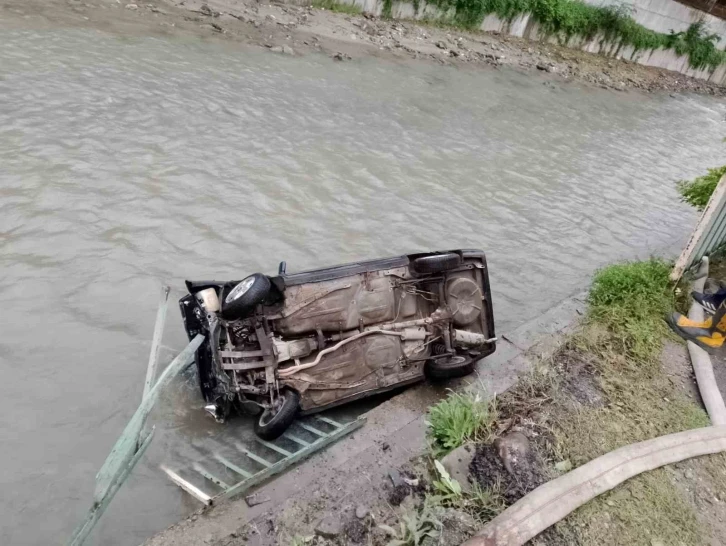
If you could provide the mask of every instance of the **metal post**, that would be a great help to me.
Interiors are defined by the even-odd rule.
[[[197,350],[204,340],[204,336],[198,334],[175,359],[167,367],[153,386],[151,386],[155,372],[164,320],[168,290],[163,295],[158,314],[145,386],[143,399],[96,476],[96,487],[94,493],[93,504],[86,518],[75,530],[69,542],[69,546],[81,546],[113,498],[149,445],[153,435],[153,430],[145,436],[142,431],[146,420],[161,391],[171,380],[176,375],[192,361]]]
[[[143,394],[143,398],[145,398],[153,385],[154,378],[156,374],[156,371],[165,323],[168,298],[170,291],[169,286],[162,286],[160,295],[160,299],[153,336]]]

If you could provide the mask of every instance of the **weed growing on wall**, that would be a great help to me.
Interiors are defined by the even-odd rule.
[[[563,44],[575,37],[590,39],[600,36],[604,41],[622,46],[631,46],[637,51],[646,51],[660,49],[673,49],[678,55],[688,55],[690,66],[697,69],[713,69],[726,62],[726,52],[716,47],[719,37],[715,34],[707,34],[704,22],[693,23],[685,32],[660,33],[648,29],[637,23],[631,16],[631,9],[625,6],[611,6],[603,7],[591,5],[575,0],[430,0],[429,4],[434,5],[445,13],[446,23],[468,29],[478,29],[486,15],[494,14],[504,20],[511,21],[518,16],[528,14],[537,22],[545,33],[558,37]],[[391,17],[392,0],[383,0],[383,17]],[[418,0],[413,4],[419,12]]]

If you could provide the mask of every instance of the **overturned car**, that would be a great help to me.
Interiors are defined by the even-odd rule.
[[[496,341],[488,273],[484,252],[476,250],[459,250],[406,255],[289,274],[283,261],[276,277],[256,273],[236,282],[186,281],[189,292],[179,303],[189,339],[200,333],[207,338],[195,354],[201,389],[207,404],[204,408],[221,422],[234,410],[258,415],[254,430],[263,439],[274,439],[283,433],[299,412],[310,413],[428,378],[435,381],[471,374],[476,361],[494,352]]]

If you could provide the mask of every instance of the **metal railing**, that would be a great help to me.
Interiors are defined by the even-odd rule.
[[[726,175],[720,180],[690,237],[688,243],[676,262],[670,278],[675,281],[681,278],[686,271],[700,262],[701,258],[709,255],[726,244]]]
[[[195,352],[204,340],[203,335],[197,335],[163,372],[157,381],[153,383],[156,372],[161,341],[164,327],[169,291],[169,287],[163,287],[156,322],[142,400],[141,403],[119,438],[96,476],[96,486],[91,507],[86,517],[75,530],[69,542],[69,546],[81,546],[84,542],[128,476],[148,447],[153,436],[154,428],[147,432],[145,428],[146,420],[162,389],[182,370],[193,360]]]

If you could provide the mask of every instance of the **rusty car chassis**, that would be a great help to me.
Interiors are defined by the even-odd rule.
[[[195,355],[206,410],[221,422],[235,409],[259,415],[254,427],[257,434],[264,439],[278,438],[291,423],[298,412],[309,413],[428,378],[436,381],[471,374],[476,361],[494,352],[496,344],[488,271],[484,253],[475,249],[414,254],[361,262],[287,275],[284,261],[275,277],[256,273],[238,282],[186,281],[189,293],[179,301],[189,339],[201,332],[206,339]]]

